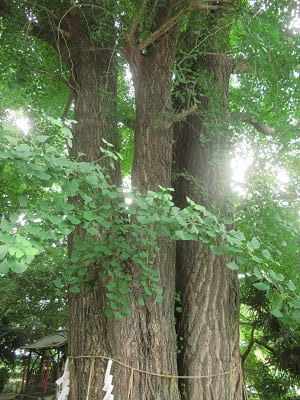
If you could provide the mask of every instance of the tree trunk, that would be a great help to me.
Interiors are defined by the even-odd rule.
[[[137,281],[140,270],[134,265],[128,266],[133,277],[132,288],[135,298],[131,306],[132,316],[121,320],[104,318],[105,298],[105,286],[99,281],[99,290],[88,292],[84,288],[79,296],[70,295],[69,306],[69,327],[70,355],[105,355],[141,370],[173,375],[177,375],[176,340],[174,313],[175,283],[175,245],[168,240],[159,237],[158,244],[159,250],[154,268],[160,272],[160,281],[157,285],[164,291],[164,299],[161,304],[154,302],[153,297],[146,299],[144,308],[138,304],[138,299],[142,293]],[[176,37],[170,35],[148,49],[146,54],[139,53],[139,64],[131,64],[136,95],[136,111],[135,154],[132,175],[134,184],[143,194],[149,190],[157,190],[159,186],[171,187],[172,145],[172,133],[167,116],[167,107],[170,107],[171,80],[175,51]],[[97,147],[102,136],[110,142],[113,135],[106,136],[115,125],[104,112],[97,114],[95,110],[104,110],[108,105],[107,98],[99,95],[99,87],[103,87],[105,83],[98,80],[99,86],[91,84],[91,77],[102,77],[109,66],[103,62],[106,52],[102,52],[94,64],[85,51],[80,59],[73,62],[75,84],[81,88],[77,95],[75,109],[76,117],[80,122],[75,128],[73,154],[84,151],[87,155],[87,161],[95,160],[97,156]],[[138,372],[114,363],[112,370],[114,377],[114,396],[119,399],[126,397],[128,390],[133,399],[150,400],[161,400],[178,399],[177,383],[173,380]],[[89,386],[89,400],[99,398],[105,394],[102,390],[104,370],[106,363],[97,359],[93,365],[94,371],[90,380],[91,359],[75,359],[71,364],[71,391],[70,400],[83,399]],[[93,71],[97,66],[100,70]],[[133,380],[131,386],[131,373]]]
[[[181,295],[182,313],[178,315],[177,323],[181,349],[178,359],[179,375],[220,375],[215,377],[195,379],[187,379],[180,383],[183,397],[189,400],[226,400],[242,398],[240,372],[239,337],[239,284],[237,274],[226,267],[226,257],[214,255],[208,246],[200,242],[182,241],[177,243],[176,262],[176,282],[177,290]],[[183,208],[186,204],[186,196],[205,206],[218,208],[227,201],[224,196],[228,190],[228,156],[227,136],[223,132],[214,130],[209,119],[212,99],[201,97],[199,115],[190,115],[185,122],[176,124],[174,149],[175,165],[175,173],[178,177],[175,184],[175,197],[177,205]],[[210,82],[214,89],[220,110],[224,112],[227,106],[228,87],[231,65],[229,58],[224,56],[206,56],[198,60],[201,69],[212,74]]]
[[[91,162],[101,159],[100,146],[105,147],[102,138],[113,144],[113,149],[117,151],[117,129],[116,104],[117,72],[113,50],[114,46],[113,32],[111,32],[110,43],[100,43],[91,39],[84,28],[81,13],[77,8],[65,17],[64,23],[71,29],[66,61],[70,65],[71,81],[75,95],[74,124],[71,156],[76,158],[80,152],[85,154],[80,160]],[[106,360],[96,359],[92,373],[91,368],[93,363],[91,358],[72,358],[79,356],[114,356],[112,351],[114,344],[108,333],[112,322],[105,316],[106,302],[106,291],[105,282],[99,277],[98,272],[102,270],[101,265],[96,265],[93,270],[98,288],[87,289],[84,285],[79,294],[73,294],[69,292],[68,301],[69,320],[68,329],[68,347],[70,359],[70,391],[69,400],[84,400],[89,392],[88,400],[102,399],[104,395],[103,386],[106,364]],[[115,169],[110,169],[108,161],[101,161],[101,165],[109,169],[111,183],[120,184],[120,168],[117,162]],[[70,257],[75,248],[74,235],[70,235],[68,243]],[[82,228],[78,228],[75,234],[84,237],[85,233]],[[112,18],[112,28],[115,22]]]
[[[172,35],[156,43],[147,50],[147,54],[137,53],[137,63],[130,62],[135,90],[136,107],[135,149],[132,176],[133,185],[138,188],[140,192],[145,193],[149,190],[159,190],[159,185],[166,187],[171,187],[172,145],[172,132],[167,116],[168,107],[172,106],[170,100],[172,71],[175,54],[176,37]],[[157,285],[163,290],[163,303],[154,302],[153,297],[145,299],[145,306],[141,307],[137,302],[137,297],[132,306],[132,317],[123,322],[124,336],[120,356],[130,364],[145,370],[164,374],[177,375],[176,347],[176,339],[174,313],[175,285],[175,245],[169,240],[159,237],[158,242],[159,250],[154,267],[160,274],[160,280]],[[135,372],[132,395],[132,399],[151,400],[165,400],[178,399],[177,382],[174,380]],[[133,57],[131,52],[136,50],[127,47],[127,56],[130,61]],[[139,271],[132,265],[132,275],[137,276]]]

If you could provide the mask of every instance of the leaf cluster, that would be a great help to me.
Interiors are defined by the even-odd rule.
[[[156,301],[162,301],[161,290],[157,285],[159,278],[158,273],[153,267],[155,258],[158,252],[157,241],[158,234],[173,240],[200,240],[209,246],[215,255],[226,255],[235,260],[227,262],[227,267],[233,270],[241,269],[256,289],[267,292],[271,302],[271,288],[283,294],[285,312],[296,309],[291,315],[292,319],[298,319],[299,297],[294,298],[295,286],[291,279],[287,280],[284,275],[273,270],[272,265],[280,265],[268,248],[263,248],[257,236],[248,239],[239,231],[226,228],[233,223],[228,217],[218,218],[204,207],[188,199],[188,206],[182,209],[175,207],[168,190],[161,188],[161,192],[149,192],[144,196],[133,190],[130,206],[126,204],[123,191],[110,184],[108,172],[97,163],[89,163],[78,160],[72,160],[50,143],[51,139],[45,135],[34,136],[29,140],[6,134],[3,138],[2,151],[0,157],[7,167],[14,165],[26,185],[36,180],[45,195],[29,207],[26,194],[19,197],[20,208],[14,213],[1,219],[1,273],[6,273],[10,270],[22,273],[34,259],[36,255],[41,253],[46,243],[63,241],[71,232],[78,244],[72,252],[69,265],[65,266],[65,283],[69,285],[71,292],[78,293],[83,284],[92,287],[95,280],[95,273],[106,283],[108,311],[109,315],[121,316],[130,314],[129,306],[132,300],[131,283],[133,277],[138,279],[142,289],[142,297],[156,296]],[[108,158],[112,168],[119,155],[111,150],[111,145],[104,141],[104,146],[99,148],[103,156],[99,159]],[[279,306],[272,311],[278,317],[282,316]],[[139,272],[133,274],[132,265],[138,266]],[[61,280],[55,280],[58,286],[63,287]]]

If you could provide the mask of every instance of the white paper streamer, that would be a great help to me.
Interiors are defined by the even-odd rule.
[[[57,394],[57,400],[67,400],[69,394],[70,386],[70,381],[69,364],[69,360],[67,359],[62,377],[61,377],[55,381],[58,387]]]
[[[107,392],[106,393],[103,399],[104,400],[112,400],[114,399],[114,395],[111,394],[114,386],[112,385],[112,381],[113,375],[110,374],[112,364],[112,360],[109,360],[108,363],[106,371],[104,380],[104,384],[103,391]]]

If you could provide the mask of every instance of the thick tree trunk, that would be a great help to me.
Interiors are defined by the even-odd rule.
[[[139,53],[137,63],[130,63],[135,88],[136,104],[135,150],[132,177],[133,184],[140,192],[145,193],[149,190],[159,190],[159,185],[166,187],[171,187],[172,145],[172,132],[167,116],[167,111],[170,106],[171,81],[173,64],[175,55],[176,37],[172,35],[163,39],[149,48],[146,55]],[[153,297],[145,300],[145,306],[141,307],[135,300],[132,306],[132,317],[123,322],[125,330],[123,348],[120,355],[129,363],[141,369],[158,373],[177,375],[176,346],[176,339],[174,313],[175,285],[175,245],[169,240],[158,238],[158,245],[159,249],[154,268],[160,272],[160,281],[157,285],[163,290],[163,302],[159,304],[154,301]],[[144,400],[165,400],[178,399],[177,381],[170,379],[135,372],[134,376],[133,393],[132,398]],[[132,265],[132,275],[137,277],[138,271]],[[132,60],[131,49],[127,49],[127,57]]]
[[[178,335],[181,339],[181,351],[178,358],[179,375],[220,375],[212,378],[187,379],[182,382],[181,391],[187,400],[238,400],[242,398],[240,374],[239,335],[239,284],[237,274],[226,267],[226,257],[213,255],[209,247],[200,242],[177,242],[176,273],[177,290],[181,293],[182,312],[178,317]],[[186,203],[186,196],[207,207],[220,207],[225,201],[224,195],[228,189],[226,174],[228,167],[226,152],[226,134],[208,128],[210,99],[202,98],[199,115],[190,115],[185,122],[176,124],[174,149],[175,165],[175,174],[181,174],[175,185],[175,196],[177,205],[183,207]],[[213,74],[211,81],[221,109],[225,110],[227,105],[228,86],[231,68],[229,59],[221,56],[205,56],[200,61],[198,67]]]
[[[70,318],[69,327],[70,355],[105,355],[141,370],[173,375],[177,375],[176,340],[174,313],[175,283],[175,245],[169,241],[159,237],[158,243],[159,251],[154,268],[160,272],[160,281],[157,285],[164,291],[164,299],[161,304],[155,303],[153,297],[146,299],[144,308],[138,304],[138,299],[142,293],[137,281],[139,270],[135,265],[129,266],[133,278],[132,288],[135,299],[131,307],[132,316],[123,320],[108,319],[104,317],[105,300],[105,286],[99,281],[99,290],[88,292],[83,289],[80,296],[70,296],[69,306]],[[134,184],[143,194],[148,190],[157,190],[159,186],[171,187],[172,143],[172,131],[166,116],[170,101],[172,69],[175,55],[175,37],[169,36],[147,50],[147,54],[139,53],[139,64],[132,65],[136,98],[135,156],[132,175]],[[106,97],[99,95],[99,87],[103,89],[104,83],[99,80],[108,67],[104,63],[106,52],[100,52],[101,56],[94,64],[85,51],[78,63],[74,62],[74,79],[77,86],[82,87],[78,92],[75,108],[76,118],[79,122],[74,133],[73,155],[80,151],[86,153],[88,161],[95,160],[97,156],[97,147],[102,137],[112,142],[113,133],[108,135],[115,123],[104,112],[109,103]],[[114,376],[114,387],[113,394],[120,399],[126,397],[128,390],[133,399],[150,400],[166,400],[179,398],[176,384],[173,380],[134,371],[131,385],[131,370],[114,362],[112,372]],[[71,375],[72,379],[70,400],[84,399],[89,385],[89,400],[103,397],[102,387],[105,364],[100,360],[95,360],[93,373],[90,380],[91,359],[75,359],[71,364]],[[94,85],[90,80],[94,75],[98,79],[98,86]]]
[[[91,39],[86,30],[81,12],[75,8],[72,13],[68,14],[63,21],[70,30],[66,63],[70,64],[71,80],[74,91],[75,104],[74,115],[73,143],[70,156],[76,158],[80,152],[85,154],[80,160],[93,162],[102,158],[99,146],[105,147],[102,138],[113,144],[113,149],[117,151],[117,129],[116,106],[117,73],[113,51],[114,45],[113,32],[110,33],[111,43],[100,43]],[[105,282],[99,277],[98,272],[102,270],[101,265],[96,265],[93,271],[97,288],[87,289],[84,285],[79,294],[69,293],[68,304],[69,317],[68,332],[68,345],[70,360],[70,391],[69,400],[86,399],[89,392],[88,400],[102,399],[104,395],[103,386],[106,365],[106,360],[96,359],[93,365],[92,358],[75,358],[79,356],[105,356],[114,357],[113,349],[114,344],[109,332],[112,321],[105,317],[106,301],[106,293]],[[110,169],[108,161],[105,159],[101,161],[101,165],[109,169],[111,183],[120,184],[120,169],[117,163],[115,169]],[[70,257],[76,246],[73,235],[70,235],[68,244]],[[84,237],[85,232],[79,227],[75,234]],[[112,19],[112,31],[113,27],[114,20]]]

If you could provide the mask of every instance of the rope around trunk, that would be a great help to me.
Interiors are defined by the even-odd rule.
[[[135,371],[144,374],[160,377],[170,379],[201,379],[217,377],[230,374],[234,371],[240,366],[238,365],[227,371],[216,374],[208,375],[194,375],[190,376],[180,375],[172,375],[164,374],[148,371],[133,367],[120,361],[107,356],[80,355],[82,356],[68,356],[68,358],[72,360],[77,359],[97,359],[110,360],[119,365],[131,370],[131,371]]]
[[[115,363],[127,369],[131,370],[127,400],[132,399],[133,375],[134,371],[144,374],[164,378],[170,379],[172,384],[174,384],[176,379],[201,379],[218,377],[228,375],[230,375],[231,379],[231,386],[235,386],[233,384],[232,375],[235,370],[239,368],[240,369],[243,394],[245,400],[248,399],[245,382],[243,376],[242,367],[240,363],[231,369],[217,374],[205,375],[194,375],[190,376],[180,375],[174,375],[162,374],[154,372],[148,371],[133,367],[120,361],[106,356],[102,356],[83,355],[79,356],[68,356],[68,359],[72,360],[79,359],[91,359],[91,366],[90,370],[86,400],[88,400],[89,396],[92,377],[94,371],[94,367],[95,359],[110,360]]]

